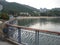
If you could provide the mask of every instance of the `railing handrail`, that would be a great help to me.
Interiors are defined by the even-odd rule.
[[[51,31],[45,30],[36,29],[28,27],[22,26],[15,25],[9,24],[6,25],[11,26],[18,28],[24,29],[28,30],[33,31],[45,32],[54,33],[60,35],[60,32]]]
[[[5,23],[9,26],[12,26],[17,28],[26,29],[31,31],[35,31],[44,32],[54,33],[60,35],[60,32],[53,31],[45,30],[40,29],[42,30],[39,29],[36,29],[28,27],[23,26],[13,25],[15,24],[11,25],[13,24],[8,24],[8,22],[15,20],[15,18],[13,19],[8,21]]]
[[[10,38],[7,39],[10,39],[9,41],[11,40],[11,41],[15,41],[14,43],[17,42],[18,44],[25,44],[25,42],[22,41],[22,33],[24,33],[23,36],[24,34],[27,34],[21,31],[21,29],[24,29],[29,31],[34,31],[35,33],[32,35],[33,36],[34,35],[34,42],[35,42],[35,45],[37,45],[38,44],[39,45],[39,43],[40,41],[39,40],[40,39],[40,35],[39,35],[41,31],[42,33],[48,33],[48,34],[52,34],[56,36],[56,35],[59,36],[60,35],[60,32],[49,31],[49,30],[40,30],[41,29],[29,28],[29,27],[25,27],[25,26],[18,26],[18,25],[13,24],[14,23],[15,18],[6,22],[5,24],[9,27],[9,32],[8,33],[12,35],[9,35]],[[12,30],[13,28],[16,28],[16,29],[14,29],[16,31],[17,28],[17,33],[18,33],[17,36],[16,35],[13,35],[14,33],[16,33],[16,32],[12,32],[13,30]],[[17,41],[13,39],[15,39],[15,36],[16,36]],[[32,36],[30,35],[30,32],[29,32],[29,37]],[[14,27],[10,30],[10,27]],[[12,22],[10,23],[10,22]],[[55,35],[55,34],[57,34]],[[11,39],[11,38],[13,38]],[[24,42],[22,43],[22,42]],[[12,24],[11,23],[12,23]],[[45,37],[45,36],[44,36]],[[50,38],[51,38],[51,37]],[[26,39],[26,38],[25,38]],[[49,38],[48,38],[49,39]],[[28,39],[27,40],[28,40]],[[53,40],[53,39],[52,39]],[[57,42],[58,42],[58,41]],[[26,43],[27,43],[27,42]]]

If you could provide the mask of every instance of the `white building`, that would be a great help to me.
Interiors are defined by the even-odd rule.
[[[25,16],[29,16],[31,15],[27,12],[20,12],[20,14]]]
[[[9,14],[9,18],[10,20],[14,18],[15,17],[11,14]]]

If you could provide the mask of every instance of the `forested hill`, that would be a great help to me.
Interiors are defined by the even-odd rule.
[[[2,12],[8,12],[6,13],[16,12],[17,13],[22,12],[26,12],[33,13],[33,11],[38,11],[36,12],[40,11],[37,9],[26,5],[20,4],[13,2],[7,2],[1,1],[0,4],[4,5],[3,6],[3,8]]]
[[[45,11],[45,12],[40,13],[41,15],[39,16],[60,16],[60,8],[53,8],[53,9]]]

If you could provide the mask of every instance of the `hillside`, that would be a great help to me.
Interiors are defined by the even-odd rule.
[[[38,11],[36,12],[40,11],[37,9],[26,5],[20,4],[13,2],[5,2],[1,1],[0,4],[4,5],[3,6],[3,8],[2,12],[8,12],[6,13],[17,12],[15,13],[24,12],[33,13],[33,11]]]

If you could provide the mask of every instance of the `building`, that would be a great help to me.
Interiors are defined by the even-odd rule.
[[[27,12],[20,12],[20,15],[23,16],[32,16]]]
[[[40,12],[45,12],[49,9],[44,8],[40,8]]]

